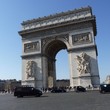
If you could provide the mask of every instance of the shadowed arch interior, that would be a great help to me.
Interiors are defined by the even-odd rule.
[[[46,51],[45,51],[47,56],[53,59],[55,59],[56,55],[59,51],[63,49],[67,49],[67,47],[65,43],[59,40],[55,40],[50,43],[48,45],[46,49]]]
[[[50,88],[56,85],[56,61],[55,57],[56,59],[56,55],[60,50],[64,49],[68,49],[67,48],[66,44],[62,41],[60,40],[55,40],[57,39],[54,40],[49,43],[48,44],[45,49],[45,52],[44,50],[46,57],[47,55],[47,70],[48,84],[47,84],[49,88],[50,86]]]

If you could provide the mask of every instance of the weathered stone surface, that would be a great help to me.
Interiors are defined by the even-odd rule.
[[[95,16],[91,14],[93,13],[91,11],[91,7],[87,7],[75,10],[74,10],[67,12],[61,13],[54,15],[46,17],[36,19],[23,22],[22,24],[23,28],[19,33],[22,37],[22,84],[25,85],[29,85],[34,86],[38,88],[45,88],[49,87],[56,86],[56,82],[55,84],[56,78],[55,57],[58,52],[62,49],[67,49],[69,57],[70,78],[70,86],[74,87],[75,86],[81,85],[85,87],[90,86],[97,86],[101,83],[100,82],[97,59],[97,52],[95,40],[96,30],[96,25]],[[37,65],[33,67],[36,71],[33,72],[32,77],[30,76],[27,77],[27,72],[29,73],[29,70],[27,71],[27,62],[31,62],[32,61]]]

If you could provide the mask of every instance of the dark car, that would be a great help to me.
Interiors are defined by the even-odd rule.
[[[51,93],[62,93],[66,92],[66,90],[62,88],[53,88],[51,91]]]
[[[81,86],[76,86],[74,88],[76,93],[77,92],[86,92],[86,88],[85,88]]]
[[[20,97],[27,96],[33,96],[40,97],[42,95],[42,91],[40,91],[40,90],[33,87],[24,87],[20,86],[22,87],[16,87],[14,91],[14,96]]]
[[[110,92],[110,84],[101,84],[99,89],[100,93]]]

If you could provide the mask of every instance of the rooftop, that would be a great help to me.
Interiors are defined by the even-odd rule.
[[[46,16],[40,18],[40,17],[35,19],[24,21],[22,23],[22,30],[27,30],[40,27],[48,26],[54,24],[62,23],[65,22],[79,19],[88,17],[92,16],[92,12],[91,7],[88,6],[88,7],[78,9],[70,10],[66,12],[57,13],[52,15]]]
[[[96,25],[96,21],[95,17],[92,13],[92,9],[89,5],[88,7],[86,7],[78,9],[70,10],[66,12],[57,13],[52,15],[41,17],[35,19],[24,21],[20,24],[22,25],[22,29],[23,30],[19,31],[19,33],[21,36],[26,34],[40,31],[44,30],[51,29],[63,26],[72,25],[79,24],[83,23],[83,24],[87,23],[91,23],[93,27],[95,37],[97,33]]]

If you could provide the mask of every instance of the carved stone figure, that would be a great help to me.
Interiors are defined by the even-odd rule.
[[[32,77],[34,77],[34,75],[36,71],[36,62],[32,61],[28,61],[27,64],[26,68],[27,78]]]
[[[76,58],[78,65],[77,69],[80,73],[81,74],[86,73],[90,73],[90,58],[87,54],[83,52],[83,54],[82,52],[80,56],[77,55]]]

